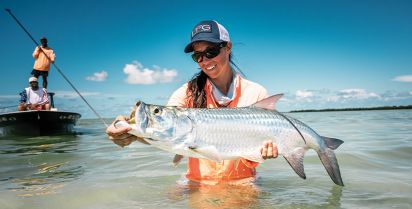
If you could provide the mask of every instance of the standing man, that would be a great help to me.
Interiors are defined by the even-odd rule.
[[[20,103],[18,106],[18,111],[35,110],[50,110],[50,105],[48,97],[47,90],[44,88],[39,88],[37,78],[33,77],[32,76],[29,80],[29,87],[24,89],[20,94],[21,98],[20,99]]]
[[[50,48],[48,46],[46,37],[41,37],[40,42],[41,42],[41,46],[37,46],[34,52],[33,51],[33,56],[35,60],[35,61],[32,73],[30,74],[37,78],[42,75],[43,84],[43,88],[47,88],[47,81],[48,73],[50,69],[50,64],[54,63],[55,57],[54,51]]]

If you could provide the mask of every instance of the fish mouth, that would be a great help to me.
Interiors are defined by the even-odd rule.
[[[135,123],[137,128],[141,130],[138,131],[144,135],[145,135],[148,124],[148,116],[146,110],[146,106],[144,102],[138,101],[136,103],[135,119]]]

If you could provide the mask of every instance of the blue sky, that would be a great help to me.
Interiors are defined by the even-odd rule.
[[[255,1],[140,1],[57,1],[22,1],[2,0],[0,6],[1,69],[0,107],[15,105],[18,100],[17,93],[27,86],[27,81],[33,65],[32,52],[35,46],[3,8],[10,8],[36,39],[45,36],[49,39],[49,46],[55,50],[57,64],[96,110],[106,118],[128,113],[135,100],[140,99],[149,103],[165,104],[172,92],[192,77],[198,70],[197,66],[183,50],[188,41],[193,26],[203,19],[214,19],[226,27],[234,44],[233,51],[236,62],[248,79],[262,84],[271,94],[285,93],[285,97],[278,104],[279,111],[344,107],[365,107],[387,105],[412,105],[412,1],[406,1]],[[80,112],[86,119],[95,117],[62,77],[55,69],[51,69],[49,80],[49,90],[56,93],[56,105],[62,110]],[[0,112],[12,110],[2,108]]]

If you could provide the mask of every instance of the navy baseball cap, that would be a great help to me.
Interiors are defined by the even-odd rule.
[[[212,20],[204,20],[206,21],[202,21],[195,26],[192,31],[191,36],[191,40],[189,44],[185,47],[184,52],[187,53],[191,52],[194,50],[192,45],[194,42],[201,41],[205,41],[215,43],[229,42],[230,40],[228,32],[223,26],[216,21]]]

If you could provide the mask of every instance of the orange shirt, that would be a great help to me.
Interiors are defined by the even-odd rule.
[[[39,50],[38,47],[36,47],[34,52],[33,53],[33,57],[35,58],[35,62],[33,68],[33,69],[41,71],[49,71],[50,69],[50,62],[44,54],[44,53]],[[50,48],[49,47],[43,48],[42,46],[42,49],[47,55],[51,60],[53,63],[55,59],[55,56],[54,51]]]
[[[235,160],[224,160],[218,163],[209,160],[190,157],[188,161],[188,170],[186,176],[189,179],[193,181],[209,184],[216,184],[223,181],[244,182],[242,181],[247,179],[252,178],[256,175],[255,167],[259,164],[242,158]],[[267,97],[267,91],[260,85],[240,77],[240,75],[236,75],[237,82],[234,90],[233,100],[228,104],[227,108],[231,108],[251,105]],[[187,99],[187,83],[174,92],[168,102],[168,106],[173,106],[192,107],[192,102]],[[208,79],[205,88],[208,108],[216,108],[220,105],[215,101],[213,94],[212,85]]]

